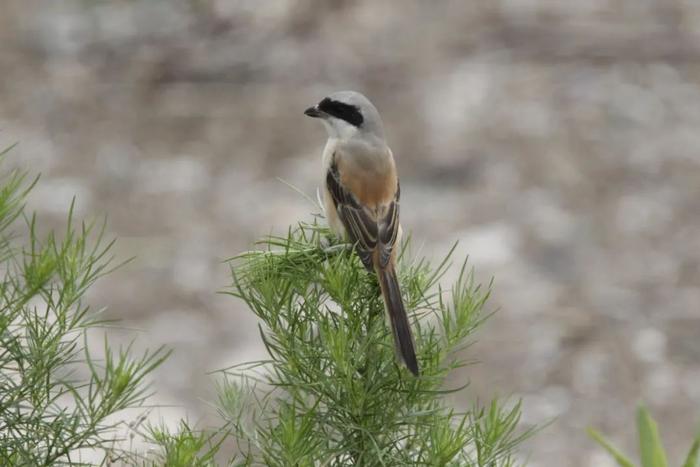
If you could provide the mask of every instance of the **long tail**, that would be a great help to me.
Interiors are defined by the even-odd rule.
[[[397,350],[406,366],[415,376],[419,376],[419,369],[414,346],[410,325],[401,296],[399,285],[394,266],[390,261],[386,268],[377,267],[376,270],[379,280],[386,309],[389,316]]]

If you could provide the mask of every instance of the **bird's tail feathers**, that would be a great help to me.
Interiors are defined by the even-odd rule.
[[[415,347],[407,314],[403,302],[393,262],[390,262],[385,268],[379,267],[376,269],[385,305],[390,321],[397,351],[408,369],[416,376],[420,375],[415,351]]]

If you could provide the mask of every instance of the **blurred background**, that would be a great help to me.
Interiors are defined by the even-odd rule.
[[[79,215],[94,218],[107,213],[119,258],[137,258],[93,289],[91,301],[128,327],[141,329],[140,346],[167,344],[175,354],[158,372],[155,385],[165,421],[185,416],[205,424],[213,412],[205,401],[213,397],[213,381],[205,372],[263,355],[254,320],[235,299],[215,293],[229,284],[229,270],[222,261],[249,247],[256,238],[308,217],[314,207],[276,178],[280,177],[312,195],[319,182],[324,129],[301,113],[333,90],[354,89],[367,94],[381,111],[402,179],[402,222],[424,254],[438,259],[459,239],[458,256],[469,255],[481,281],[496,277],[491,309],[499,310],[480,332],[468,355],[482,362],[454,378],[473,382],[468,392],[452,401],[459,406],[497,394],[524,398],[524,427],[554,420],[521,451],[533,466],[606,466],[610,463],[585,435],[585,426],[595,425],[629,451],[635,447],[633,408],[639,400],[647,401],[660,422],[673,462],[679,462],[700,419],[700,3],[692,0],[514,0],[425,2],[327,1],[140,0],[136,1],[3,0],[0,10],[0,147],[19,142],[10,163],[44,174],[30,201],[44,221],[60,227],[74,194]]]

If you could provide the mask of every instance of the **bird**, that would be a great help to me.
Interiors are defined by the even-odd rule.
[[[396,270],[397,253],[402,231],[399,221],[400,188],[396,165],[392,152],[385,139],[382,120],[376,107],[361,93],[353,91],[339,91],[326,96],[317,104],[304,110],[305,115],[320,120],[327,132],[328,138],[322,153],[324,176],[321,189],[325,214],[330,228],[338,237],[346,239],[355,245],[355,250],[365,268],[377,276],[386,311],[393,335],[397,353],[410,372],[419,377],[419,368],[410,324],[402,297]]]

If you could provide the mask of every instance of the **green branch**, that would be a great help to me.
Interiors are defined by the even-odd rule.
[[[270,237],[259,243],[260,250],[246,252],[231,260],[233,284],[229,294],[242,300],[260,321],[260,335],[269,357],[265,361],[248,363],[227,369],[220,390],[220,412],[228,421],[240,451],[240,465],[442,465],[507,466],[514,464],[513,451],[527,433],[518,431],[520,404],[507,409],[495,400],[487,410],[477,407],[459,415],[442,400],[443,395],[457,390],[444,387],[448,373],[467,364],[462,350],[471,341],[473,332],[488,316],[482,311],[491,289],[477,285],[465,263],[449,294],[437,285],[450,265],[452,252],[435,268],[424,259],[409,262],[404,253],[400,275],[405,300],[411,312],[422,375],[417,379],[397,362],[391,334],[383,319],[384,307],[375,277],[365,271],[349,245],[329,243],[330,233],[320,225],[300,223],[285,236]]]

